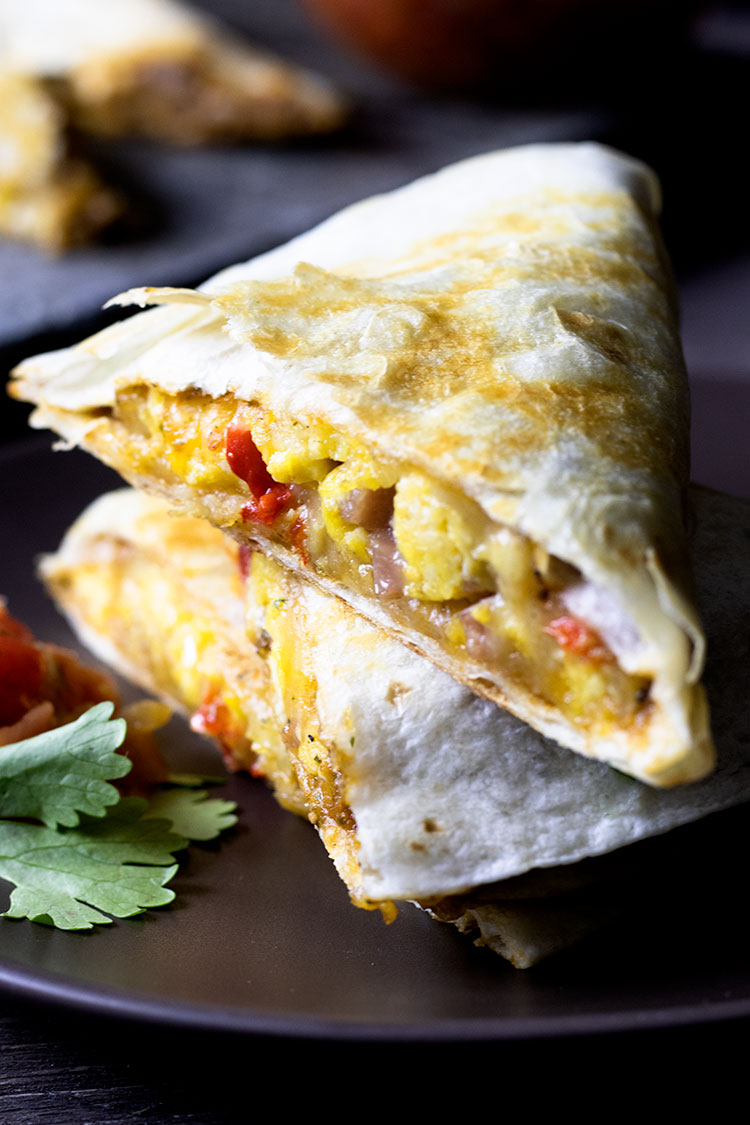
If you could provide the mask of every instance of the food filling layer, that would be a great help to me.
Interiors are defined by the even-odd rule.
[[[634,626],[607,592],[591,584],[578,571],[514,529],[492,521],[475,502],[414,466],[381,459],[325,423],[278,418],[258,404],[211,398],[192,391],[170,396],[155,388],[139,387],[120,391],[109,428],[94,430],[90,440],[97,452],[127,476],[144,475],[186,485],[198,511],[229,527],[244,529],[250,540],[267,539],[293,553],[301,565],[366,597],[387,600],[391,617],[406,629],[431,637],[475,674],[498,683],[515,682],[524,691],[559,710],[569,720],[597,734],[643,722],[651,709],[649,678],[624,672],[615,654],[638,642]]]
[[[268,663],[270,681],[278,697],[285,719],[283,734],[300,788],[305,800],[308,818],[315,825],[356,905],[368,909],[380,909],[387,921],[396,914],[394,904],[369,900],[357,891],[361,881],[358,857],[359,845],[356,833],[356,821],[348,801],[346,778],[350,748],[336,745],[322,735],[318,707],[318,690],[315,676],[307,665],[307,657],[315,640],[307,630],[304,604],[293,597],[293,588],[287,584],[284,569],[258,552],[252,552],[246,559],[246,599],[248,634],[256,649]]]
[[[282,804],[300,814],[305,811],[276,715],[267,692],[263,688],[263,664],[256,668],[244,661],[245,648],[241,641],[234,642],[218,620],[209,599],[202,605],[186,593],[162,562],[145,553],[137,554],[125,540],[104,556],[48,577],[57,598],[81,616],[93,633],[105,638],[119,657],[130,665],[134,679],[190,712],[192,728],[213,738],[222,750],[229,769],[243,769],[269,780]]]
[[[338,748],[320,736],[315,679],[306,670],[300,608],[290,598],[284,570],[258,553],[228,547],[230,591],[239,599],[244,585],[247,630],[240,620],[238,637],[228,635],[226,625],[218,618],[210,595],[203,603],[187,594],[179,579],[180,569],[192,566],[189,548],[176,566],[128,543],[107,537],[104,554],[94,550],[90,561],[47,573],[47,579],[60,603],[71,608],[95,635],[102,636],[145,686],[175,702],[191,715],[191,727],[217,742],[230,769],[244,769],[268,781],[281,805],[310,820],[317,828],[357,906],[381,910],[387,921],[395,916],[395,907],[389,902],[375,902],[361,895],[355,818],[347,801],[345,773],[350,747]],[[32,676],[18,656],[23,648],[14,636],[3,636],[2,606],[0,602],[0,656],[12,657],[18,670],[0,695],[0,724],[8,710],[7,702],[21,677],[26,685]],[[202,520],[196,543],[214,549],[221,536]],[[258,659],[248,658],[248,645],[252,645]]]

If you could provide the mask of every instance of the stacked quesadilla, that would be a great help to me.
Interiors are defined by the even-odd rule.
[[[687,392],[669,271],[657,229],[659,185],[644,165],[598,145],[530,146],[475,158],[392,193],[349,208],[281,249],[221,273],[200,290],[143,289],[118,297],[120,304],[164,304],[121,321],[74,348],[30,359],[17,370],[13,393],[36,404],[32,422],[92,451],[134,484],[184,514],[206,518],[252,554],[250,593],[255,644],[269,646],[273,703],[266,722],[286,736],[266,770],[286,803],[304,802],[356,900],[378,903],[405,897],[427,902],[522,873],[610,850],[716,807],[704,795],[721,791],[720,805],[745,796],[736,778],[659,792],[706,776],[716,763],[702,674],[706,639],[693,599],[687,543]],[[243,702],[228,752],[260,752]],[[598,779],[581,828],[581,777]],[[154,687],[200,711],[205,706],[154,678]],[[124,637],[111,650],[135,667]],[[611,787],[630,786],[619,813]],[[623,779],[603,762],[654,787]],[[97,645],[111,627],[93,627]]]
[[[180,511],[203,516],[334,595],[459,680],[564,745],[612,764],[652,784],[670,785],[706,775],[714,760],[700,675],[705,641],[690,595],[683,503],[687,474],[687,389],[668,274],[656,227],[658,185],[644,166],[596,145],[527,146],[470,160],[386,196],[352,207],[282,248],[217,276],[202,290],[142,290],[119,300],[169,305],[118,323],[75,348],[27,361],[19,368],[14,393],[38,404],[33,422],[91,450],[136,485],[166,496]]]
[[[735,719],[742,714],[742,677],[748,672],[744,625],[750,612],[750,504],[708,492],[696,492],[698,589],[722,661],[709,666],[708,684],[718,713],[734,720],[718,726],[719,769],[705,781],[664,792],[562,748],[452,679],[357,615],[342,600],[326,595],[258,552],[250,556],[206,521],[172,516],[166,501],[124,490],[101,497],[73,525],[57,553],[42,560],[42,578],[84,643],[123,674],[166,700],[219,742],[229,765],[266,778],[282,805],[312,820],[355,904],[394,916],[393,904],[410,900],[466,930],[522,968],[565,946],[631,903],[666,875],[659,851],[581,866],[576,861],[610,852],[750,798],[750,753]],[[714,590],[733,588],[732,604],[717,602]]]

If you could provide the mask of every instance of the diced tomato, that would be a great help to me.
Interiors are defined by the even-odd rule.
[[[190,726],[195,731],[215,737],[226,732],[231,722],[231,715],[227,706],[215,694],[210,694],[203,700],[198,709],[193,715],[190,722]]]
[[[77,716],[85,705],[108,699],[116,699],[117,694],[114,683],[102,672],[82,664],[73,653],[55,646],[36,642],[31,631],[8,613],[0,598],[0,726],[12,725],[43,701],[48,701],[54,709],[54,725],[58,725]]]
[[[232,423],[227,430],[226,445],[226,456],[231,470],[241,479],[247,483],[254,497],[261,495],[274,485],[274,481],[266,467],[260,452],[255,444],[249,429]]]
[[[564,650],[600,663],[612,660],[612,654],[595,631],[583,622],[569,615],[564,615],[550,622],[545,628],[545,632],[554,638]]]
[[[44,687],[45,696],[53,701],[57,714],[76,714],[84,704],[89,706],[96,702],[108,700],[117,700],[117,689],[110,676],[99,670],[83,664],[72,652],[52,646],[41,644],[40,650],[46,658],[44,669],[45,682]]]
[[[268,471],[260,452],[255,444],[249,429],[232,423],[227,430],[226,449],[226,457],[231,470],[249,486],[252,498],[242,509],[242,519],[248,522],[257,522],[267,525],[271,525],[288,504],[292,494],[288,486],[275,481]]]
[[[42,679],[42,656],[31,644],[12,633],[3,632],[0,636],[0,726],[10,725],[18,721],[35,703],[39,702]]]
[[[285,485],[277,484],[257,498],[253,497],[241,510],[242,519],[247,522],[257,522],[269,526],[273,524],[280,513],[286,508],[291,497],[291,490]]]
[[[244,733],[228,706],[212,689],[204,698],[198,709],[192,716],[190,722],[191,728],[199,733],[208,735],[221,741],[223,745],[228,746],[233,742],[244,741]]]
[[[9,615],[0,598],[0,729],[0,746],[32,736],[71,721],[93,704],[106,700],[113,700],[119,712],[119,698],[115,684],[107,674],[84,664],[70,651],[35,640],[30,630]],[[133,763],[133,770],[116,784],[122,793],[146,795],[168,777],[168,768],[153,737],[153,709],[162,705],[152,704],[135,704],[128,709],[128,730],[121,750]]]
[[[209,736],[215,740],[221,750],[227,769],[234,771],[247,765],[239,766],[236,752],[239,747],[242,751],[243,759],[247,757],[247,741],[245,733],[233,717],[229,708],[214,691],[209,691],[196,712],[191,716],[190,725],[194,731]],[[256,770],[251,765],[250,772],[255,776],[263,776],[262,772]]]

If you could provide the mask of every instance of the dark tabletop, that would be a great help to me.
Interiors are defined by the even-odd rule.
[[[151,223],[127,241],[52,259],[18,245],[0,245],[0,350],[5,370],[29,352],[70,342],[104,322],[98,308],[109,296],[133,284],[195,284],[216,269],[268,248],[360,197],[392,187],[467,155],[524,141],[598,139],[652,162],[664,182],[666,238],[675,263],[683,306],[684,340],[693,389],[695,479],[738,493],[750,479],[747,436],[750,401],[750,232],[737,117],[747,95],[750,17],[743,5],[707,9],[688,46],[665,57],[660,72],[642,71],[604,100],[593,90],[555,91],[489,98],[426,94],[380,72],[326,40],[290,0],[202,0],[241,31],[301,62],[329,73],[350,93],[357,108],[350,125],[339,138],[278,146],[176,150],[152,144],[99,145],[100,155],[150,202]],[[593,1076],[609,1076],[609,1098],[621,1103],[640,1096],[642,1075],[657,1075],[660,1089],[691,1088],[720,1074],[725,1091],[743,1071],[734,1067],[750,1028],[748,1020],[692,1021],[691,1026],[497,1043],[384,1043],[213,1032],[109,1017],[73,1007],[45,1004],[8,992],[0,1016],[0,1119],[4,1122],[226,1122],[270,1112],[347,1115],[370,1108],[385,1115],[411,1105],[425,1113],[477,1113],[491,1096],[494,1111],[503,1113],[519,1089],[530,1106],[591,1101]],[[24,435],[24,409],[13,403],[3,413],[0,437],[11,443]],[[711,944],[710,923],[698,913],[692,940],[698,958],[722,957]]]

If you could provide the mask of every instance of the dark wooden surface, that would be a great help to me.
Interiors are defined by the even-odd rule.
[[[97,322],[96,307],[114,290],[134,283],[188,283],[297,232],[349,201],[485,148],[537,139],[598,139],[619,145],[653,162],[665,182],[665,233],[676,262],[683,301],[686,349],[700,422],[696,461],[699,479],[730,489],[745,458],[750,384],[750,240],[737,120],[747,81],[747,19],[742,5],[720,12],[704,24],[694,53],[668,63],[662,76],[641,75],[624,97],[603,105],[594,95],[560,104],[550,93],[533,104],[483,103],[445,96],[434,99],[398,83],[330,45],[307,24],[291,0],[204,0],[246,32],[308,64],[326,68],[348,88],[360,109],[344,137],[321,145],[189,154],[130,146],[119,158],[157,194],[170,222],[141,243],[50,262],[21,247],[0,248],[0,353],[4,367],[38,347],[68,342]],[[260,1114],[394,1112],[409,1103],[421,1112],[475,1114],[490,1094],[496,1112],[505,1112],[516,1090],[534,1107],[590,1099],[592,1075],[609,1076],[609,1105],[644,1096],[638,1082],[652,1075],[661,1091],[719,1082],[724,1091],[741,1078],[749,1021],[555,1041],[484,1044],[367,1044],[242,1037],[125,1022],[35,1003],[8,993],[0,1006],[0,1122],[19,1123],[244,1122]],[[699,958],[721,958],[710,942],[710,920],[697,917],[693,940]],[[0,434],[10,441],[23,432],[23,410],[5,409]],[[232,190],[219,208],[220,184],[230,182]]]
[[[717,1113],[743,1093],[748,1021],[632,1034],[506,1043],[400,1044],[344,1043],[211,1035],[113,1022],[9,1000],[0,1019],[0,1118],[4,1125],[128,1125],[137,1121],[157,1125],[218,1125],[299,1116],[305,1119],[331,1113],[347,1118],[366,1114],[370,1106],[376,1113],[473,1117],[477,1112],[528,1112],[538,1120],[569,1107],[589,1121],[616,1105],[620,1111],[650,1112],[660,1105],[674,1109],[710,1090]]]

